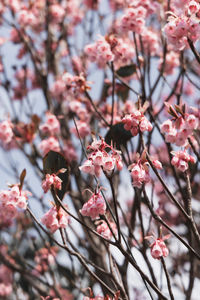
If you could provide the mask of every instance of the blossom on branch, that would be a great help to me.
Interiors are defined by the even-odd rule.
[[[84,216],[92,217],[90,218],[93,220],[100,217],[98,216],[100,215],[104,215],[106,211],[106,204],[104,199],[100,193],[100,189],[98,192],[92,194],[91,198],[85,203],[80,211],[80,213]]]
[[[53,233],[60,228],[65,228],[68,226],[69,222],[69,215],[61,208],[63,207],[58,208],[55,206],[54,206],[42,217],[41,221],[47,228],[48,229]],[[66,207],[67,209],[67,206]]]
[[[87,149],[92,151],[93,152],[89,154],[88,158],[79,169],[84,172],[92,175],[96,175],[98,178],[101,174],[101,170],[102,170],[108,174],[114,170],[115,166],[116,166],[118,170],[122,170],[123,166],[121,155],[120,151],[116,150],[111,146],[106,143],[102,137],[100,140],[98,140],[94,139],[93,143],[89,146],[88,147]],[[111,154],[107,152],[109,148],[112,151]]]

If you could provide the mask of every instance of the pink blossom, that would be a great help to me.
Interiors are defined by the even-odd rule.
[[[35,255],[34,260],[36,264],[36,265],[32,273],[36,275],[37,277],[40,273],[41,274],[45,272],[48,271],[49,267],[50,266],[55,264],[56,250],[57,250],[56,247],[51,247],[47,248],[42,248],[37,251]]]
[[[97,232],[103,236],[103,237],[107,239],[111,239],[113,235],[110,229],[105,221],[99,221],[101,222],[97,227]],[[109,223],[112,230],[116,237],[117,233],[117,228],[115,223],[111,222]]]
[[[122,120],[123,124],[124,122],[124,127],[126,130],[130,130],[133,136],[135,136],[139,133],[139,129],[142,132],[147,131],[151,131],[152,129],[152,125],[147,119],[144,115],[143,111],[138,110],[134,110],[131,114],[125,116]]]
[[[120,26],[121,30],[125,31],[132,31],[139,34],[143,33],[143,32],[145,28],[145,19],[147,11],[146,10],[144,7],[141,6],[136,8],[135,7],[131,7],[127,9],[122,17],[120,22]]]
[[[173,45],[174,49],[182,51],[187,45],[187,38],[191,39],[194,43],[195,42],[199,39],[200,35],[200,26],[198,20],[192,16],[187,17],[187,16],[183,14],[179,16],[174,15],[170,15],[168,19],[168,23],[164,26],[164,31],[167,37],[169,43]]]
[[[84,51],[85,53],[89,58],[92,62],[96,62],[100,68],[105,66],[107,62],[110,62],[114,60],[114,56],[111,50],[111,48],[109,44],[105,39],[104,37],[100,37],[94,44],[88,45],[85,47]]]
[[[3,145],[7,146],[6,145],[10,143],[11,143],[11,142],[14,137],[13,130],[12,132],[13,125],[10,120],[5,120],[0,123],[0,141],[2,141]]]
[[[151,254],[154,259],[160,259],[162,257],[167,257],[169,253],[169,251],[164,242],[162,239],[158,238],[152,245],[151,248]]]
[[[83,121],[78,120],[77,122],[76,120],[76,124],[77,128],[75,127],[72,128],[71,131],[73,133],[79,138],[80,135],[80,138],[84,138],[89,135],[90,135],[91,131],[89,124]]]
[[[162,163],[156,159],[152,161],[153,164],[155,168],[160,169],[162,169]]]
[[[176,166],[180,171],[185,172],[188,168],[188,162],[195,163],[195,158],[187,153],[185,149],[184,151],[172,151],[173,157],[171,161],[172,165]]]
[[[114,169],[115,165],[115,160],[111,157],[110,156],[106,157],[104,155],[103,162],[103,169],[106,171],[112,171]]]
[[[61,190],[62,186],[62,181],[59,177],[54,174],[46,174],[45,180],[43,180],[42,185],[42,187],[44,191],[44,193],[47,193],[49,189],[53,186],[56,189]]]
[[[109,173],[114,170],[115,166],[116,166],[118,170],[121,170],[123,167],[122,159],[120,154],[121,152],[116,150],[111,146],[106,143],[102,137],[100,140],[96,140],[96,138],[95,138],[90,146],[88,146],[88,150],[92,150],[92,152],[88,157],[88,159],[78,168],[82,171],[90,174],[99,177],[101,173],[101,168],[104,171]],[[104,149],[109,148],[113,151],[112,152],[108,154]]]
[[[85,161],[83,165],[79,167],[80,170],[86,173],[88,173],[92,175],[94,175],[94,165],[92,161],[92,160],[89,159]]]
[[[162,123],[161,128],[160,128],[162,133],[170,133],[173,127],[172,121],[168,119],[167,121],[166,119],[166,121]]]
[[[45,123],[38,128],[42,131],[43,135],[44,134],[52,136],[60,134],[60,124],[58,120],[55,115],[54,115],[49,112],[48,113],[47,111],[46,116],[47,119]]]
[[[131,171],[132,182],[133,186],[140,188],[141,188],[142,184],[148,183],[150,180],[149,170],[148,163],[146,159],[146,154],[144,150],[141,156],[137,153],[136,156],[136,162],[130,165],[128,169]],[[160,166],[159,162],[156,164]]]
[[[0,205],[3,209],[4,213],[8,218],[8,215],[11,219],[15,218],[18,212],[18,209],[26,209],[27,205],[28,196],[32,194],[31,193],[27,191],[24,191],[20,189],[18,184],[14,184],[9,190],[4,190],[0,191]]]
[[[178,53],[174,51],[171,51],[167,53],[165,58],[164,73],[167,75],[171,75],[174,73],[176,66],[177,68],[180,64],[179,55]],[[163,62],[163,58],[161,58],[159,62],[159,64],[158,69],[161,70]]]
[[[0,266],[0,296],[3,297],[7,298],[12,293],[13,289],[13,272],[6,266],[2,264]]]
[[[60,146],[58,140],[54,137],[50,137],[47,139],[42,140],[42,141],[39,146],[40,149],[43,154],[44,155],[45,155],[51,150],[57,152],[61,151],[60,150]]]
[[[68,162],[76,161],[77,159],[77,154],[73,145],[71,141],[65,141],[63,147],[63,154],[64,156]]]
[[[69,215],[60,207],[58,210],[57,207],[54,206],[42,217],[41,222],[52,232],[50,233],[54,233],[57,229],[62,228],[66,228],[69,222]]]
[[[51,21],[54,23],[58,23],[62,22],[63,19],[65,15],[65,11],[61,5],[57,4],[52,4],[51,6],[50,4],[49,13],[50,11]]]
[[[193,130],[197,129],[199,125],[199,121],[198,120],[195,116],[196,115],[190,114],[188,114],[185,120],[185,127],[189,129]]]
[[[98,216],[100,215],[104,215],[106,211],[106,204],[104,198],[101,196],[100,191],[96,193],[93,193],[90,199],[85,203],[80,211],[80,213],[84,216],[92,217],[90,218],[93,220],[100,217]]]
[[[133,182],[133,186],[140,188],[142,188],[141,187],[143,183],[148,183],[150,180],[149,172],[148,169],[144,168],[142,164],[140,163],[136,163],[132,164],[130,168],[131,168],[131,175]]]
[[[193,0],[189,2],[188,6],[188,10],[189,14],[195,14],[200,10],[200,6],[199,3],[198,3],[194,0]]]

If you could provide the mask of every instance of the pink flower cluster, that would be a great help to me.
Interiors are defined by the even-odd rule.
[[[55,247],[50,247],[49,249],[45,248],[42,248],[37,251],[34,259],[36,263],[36,265],[33,271],[33,273],[35,273],[37,275],[47,271],[49,268],[49,266],[54,264],[55,263],[56,249]]]
[[[17,183],[10,188],[10,190],[4,190],[0,191],[0,206],[3,210],[3,211],[7,218],[13,219],[17,214],[17,209],[26,209],[27,205],[28,194],[29,195],[31,195],[31,193],[27,191],[22,191]]]
[[[46,121],[44,124],[39,127],[39,128],[43,134],[52,136],[59,135],[60,133],[60,124],[56,116],[49,112],[47,112],[46,115],[47,120]]]
[[[70,140],[66,140],[64,141],[63,150],[63,154],[65,158],[67,161],[68,162],[76,161],[77,159],[77,154],[73,145],[71,141]]]
[[[42,187],[44,191],[44,193],[47,193],[51,187],[54,187],[56,189],[61,190],[62,186],[62,181],[59,177],[54,174],[46,174],[45,180],[43,180],[42,185]]]
[[[173,51],[171,51],[167,53],[165,58],[164,73],[167,75],[172,75],[174,72],[176,67],[178,67],[180,65],[179,54]],[[160,58],[159,63],[158,69],[161,70],[163,62],[163,58]]]
[[[100,193],[100,191],[96,192],[98,193],[93,193],[91,197],[88,202],[85,203],[80,211],[80,213],[84,216],[92,217],[90,218],[93,220],[100,217],[98,216],[100,215],[104,215],[106,211],[106,204],[104,199]]]
[[[187,45],[187,38],[189,38],[192,42],[196,42],[200,37],[200,23],[199,25],[200,15],[197,19],[196,14],[200,14],[200,10],[199,6],[200,6],[196,1],[190,1],[189,5],[188,6],[188,10],[186,10],[184,14],[177,16],[173,14],[168,17],[168,22],[164,27],[164,31],[166,35],[168,42],[177,50],[183,50]],[[190,15],[188,17],[188,11]]]
[[[90,146],[88,146],[88,149],[93,151],[92,152],[82,166],[79,167],[80,170],[86,173],[88,173],[92,175],[96,175],[98,178],[101,174],[101,170],[105,171],[106,172],[110,172],[114,170],[115,166],[116,166],[118,170],[121,170],[123,167],[122,159],[120,153],[120,151],[116,150],[111,146],[106,143],[102,137],[99,141],[95,139],[94,140]],[[113,152],[109,153],[104,149],[108,149],[113,150],[111,151]]]
[[[172,153],[174,156],[171,161],[172,165],[176,166],[180,171],[185,172],[188,168],[188,162],[195,163],[195,158],[187,153],[185,149],[184,151],[172,151]]]
[[[160,47],[158,35],[158,33],[146,28],[143,32],[141,37],[142,37],[143,48],[146,54],[149,55],[149,54],[153,56],[157,54]]]
[[[90,82],[86,81],[85,77],[81,73],[79,76],[75,76],[67,72],[61,75],[63,76],[58,77],[51,87],[51,95],[59,101],[66,99],[70,96],[75,96],[77,97],[85,92],[85,90],[89,89],[89,86]]]
[[[84,50],[85,53],[89,58],[92,62],[96,62],[97,63],[99,67],[104,68],[107,63],[112,61],[114,60],[114,56],[111,50],[110,44],[106,41],[105,37],[100,37],[95,43],[87,45]]]
[[[57,24],[57,23],[61,23],[62,22],[64,18],[66,13],[64,8],[59,4],[55,4],[57,3],[50,5],[49,10],[50,15],[51,19],[51,22]]]
[[[13,273],[11,269],[10,269],[6,266],[2,264],[0,266],[0,296],[4,298],[4,299],[8,297],[12,293],[13,289]]]
[[[145,27],[145,20],[147,12],[145,8],[143,6],[139,6],[137,7],[131,7],[126,10],[124,15],[122,17],[120,23],[120,27],[122,31],[132,31],[136,33],[140,34],[144,31]]]
[[[44,224],[53,234],[57,229],[62,228],[66,228],[69,222],[69,215],[60,207],[58,210],[56,206],[54,206],[42,217],[41,221],[43,225]],[[67,206],[66,207],[67,209]]]
[[[91,132],[90,125],[86,122],[81,120],[77,120],[76,123],[76,127],[71,128],[71,130],[70,131],[75,134],[78,139],[79,137],[80,135],[80,138],[84,138],[89,135],[91,134]]]
[[[132,183],[134,187],[136,187],[141,188],[142,184],[148,183],[150,181],[149,168],[149,164],[146,159],[146,154],[144,150],[141,156],[137,153],[136,156],[136,162],[130,165],[128,169],[131,170]],[[162,169],[162,164],[156,159],[152,159],[152,162],[155,168],[160,169]]]
[[[141,188],[142,184],[148,183],[150,180],[150,178],[148,164],[147,162],[143,163],[142,164],[139,160],[137,163],[134,163],[130,166],[131,170],[132,183],[134,187],[136,187]]]
[[[144,115],[144,113],[143,112],[139,110],[136,110],[131,113],[132,114],[125,115],[125,116],[122,120],[123,124],[124,122],[124,127],[125,129],[130,131],[133,136],[136,136],[139,132],[140,131],[142,132],[147,131],[151,131],[152,129],[152,125]]]
[[[115,67],[116,69],[120,67],[128,64],[131,63],[132,60],[135,54],[135,50],[132,41],[126,38],[123,38],[123,39],[117,36],[112,34],[112,35],[107,36],[107,40],[110,45],[112,52],[114,55],[114,59]]]
[[[113,235],[109,227],[105,221],[101,221],[101,222],[97,227],[96,231],[106,239],[110,240],[113,236]],[[117,228],[115,223],[113,222],[109,222],[111,228],[115,236],[117,236]]]
[[[60,146],[58,140],[54,137],[52,136],[48,138],[41,141],[41,144],[40,142],[39,147],[41,151],[44,154],[42,155],[46,155],[50,150],[57,152],[61,151],[60,150]]]
[[[167,249],[165,242],[161,239],[159,238],[152,244],[151,249],[151,254],[154,259],[160,259],[162,257],[167,257],[169,253],[168,247]]]
[[[12,142],[13,138],[14,137],[13,132],[12,130],[13,126],[10,120],[7,120],[0,122],[0,141],[2,142],[3,146],[7,146],[8,144]]]
[[[193,130],[197,129],[199,126],[199,121],[195,115],[193,114],[185,114],[183,118],[183,116],[179,117],[177,116],[176,120],[172,120],[172,121],[169,119],[164,122],[161,126],[161,132],[165,134],[165,138],[166,142],[175,144],[178,146],[186,146],[188,142],[187,141],[188,137],[193,133]]]

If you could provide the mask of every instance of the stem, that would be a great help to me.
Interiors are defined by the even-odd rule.
[[[200,54],[199,54],[194,46],[193,42],[188,38],[187,41],[188,39],[188,43],[190,47],[190,48],[192,51],[198,63],[200,64]]]
[[[163,257],[161,257],[161,260],[162,264],[166,277],[167,281],[168,289],[170,296],[171,300],[174,300],[174,296],[173,295],[171,286],[170,279],[166,266],[165,261]]]

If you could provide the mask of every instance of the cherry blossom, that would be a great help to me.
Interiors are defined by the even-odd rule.
[[[117,235],[117,228],[115,223],[113,222],[109,222],[110,228],[111,226],[112,232],[109,227],[105,221],[100,221],[100,222],[97,227],[97,232],[105,238],[107,239],[111,239],[113,236],[113,232],[116,237]]]
[[[42,186],[42,187],[45,193],[47,193],[49,189],[53,186],[56,189],[61,190],[62,186],[62,181],[59,177],[54,174],[46,174],[46,177],[44,181],[43,179]]]
[[[41,221],[47,228],[48,229],[53,233],[59,229],[60,228],[65,228],[68,226],[69,220],[69,216],[60,206],[59,210],[56,206],[54,206],[42,217]],[[67,206],[66,207],[67,209]]]
[[[104,215],[106,211],[106,204],[104,199],[100,193],[100,189],[98,192],[92,194],[92,195],[89,200],[85,203],[80,211],[80,213],[84,216],[92,217],[90,218],[93,220],[98,219],[100,215]]]
[[[13,131],[12,130],[13,126],[11,121],[10,120],[7,120],[0,122],[0,141],[2,142],[3,146],[5,146],[9,144],[10,142],[11,144],[11,142],[14,137]]]
[[[189,167],[188,163],[191,162],[191,163],[195,163],[195,158],[187,153],[185,149],[184,151],[180,150],[182,151],[172,151],[173,157],[171,161],[172,165],[176,166],[181,172],[185,172],[188,168]]]
[[[134,137],[135,136],[138,135],[139,132],[150,131],[152,130],[152,125],[144,115],[144,110],[146,109],[145,105],[142,109],[138,110],[135,109],[131,114],[125,115],[125,117],[121,119],[124,124],[124,127],[125,129],[130,131]]]
[[[13,273],[11,269],[10,269],[6,266],[2,264],[0,266],[0,296],[3,297],[7,297],[12,294],[13,288]]]
[[[44,134],[52,136],[57,135],[60,133],[60,124],[58,120],[55,115],[52,114],[48,112],[47,111],[46,116],[47,120],[46,121],[44,124],[39,127],[39,128],[42,132]]]
[[[101,174],[101,170],[109,174],[110,172],[114,170],[115,166],[116,166],[118,170],[121,170],[123,167],[122,159],[121,158],[120,151],[116,150],[111,146],[106,143],[102,137],[100,140],[98,140],[94,139],[93,143],[89,146],[88,145],[88,150],[92,150],[92,153],[89,154],[88,158],[79,169],[84,172],[92,175],[96,175],[98,178]],[[106,148],[112,150],[112,153],[110,154],[105,150]]]
[[[0,205],[3,209],[5,216],[4,220],[8,218],[12,219],[16,217],[18,212],[18,209],[26,209],[27,205],[28,196],[31,196],[31,193],[28,191],[24,191],[20,188],[19,184],[14,184],[16,185],[12,185],[9,190],[1,190],[0,193]]]
[[[163,237],[156,238],[155,235],[145,237],[145,239],[148,239],[153,238],[154,240],[154,242],[150,245],[151,249],[151,255],[154,259],[158,259],[158,260],[162,257],[167,257],[169,255],[169,251],[164,241],[170,238],[170,234]]]

